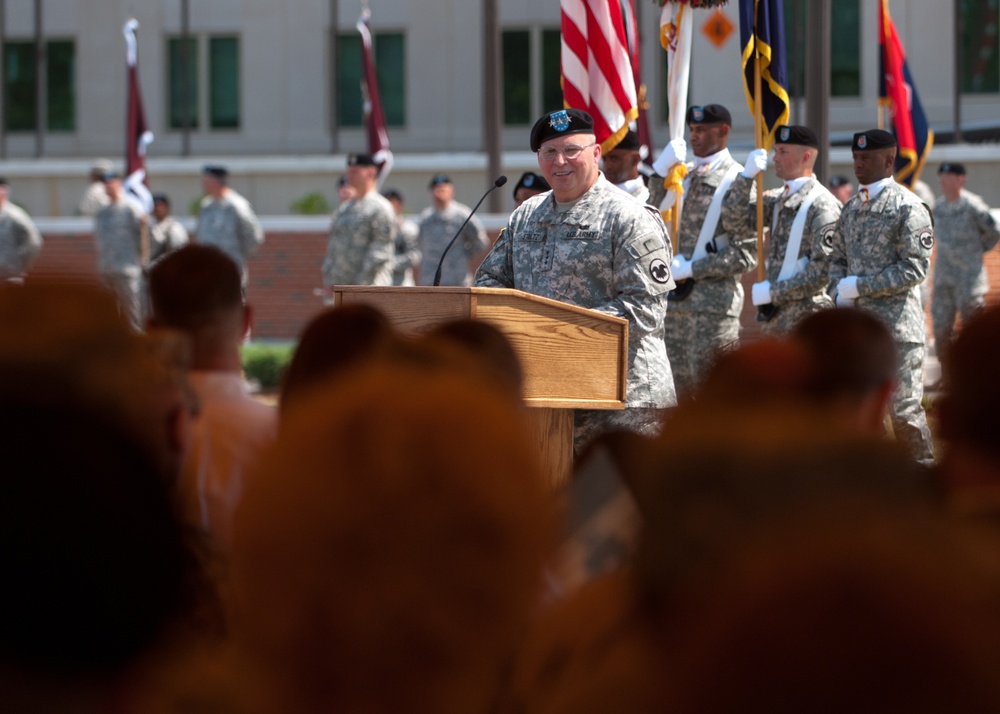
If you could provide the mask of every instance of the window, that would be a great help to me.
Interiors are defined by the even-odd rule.
[[[185,106],[188,111],[188,126],[192,129],[208,128],[224,130],[240,128],[241,114],[240,57],[239,37],[222,35],[205,37],[169,38],[167,50],[168,62],[168,124],[171,129],[183,129]],[[206,88],[207,96],[202,96],[202,87]],[[202,56],[207,57],[207,62],[202,63]],[[201,109],[207,107],[207,117]]]
[[[199,111],[198,104],[198,45],[197,38],[188,38],[186,42],[181,38],[168,40],[168,63],[169,71],[168,86],[169,96],[168,109],[169,115],[168,119],[170,128],[175,129],[184,128],[184,109],[188,110],[188,127],[197,128]],[[187,56],[183,56],[186,48]]]
[[[405,35],[398,32],[373,33],[372,41],[377,81],[387,126],[404,126],[406,122],[405,101]],[[358,127],[363,125],[363,98],[361,92],[361,35],[357,32],[338,35],[336,66],[337,76],[337,118],[339,126]]]
[[[561,108],[563,104],[560,67],[561,38],[559,29],[531,29],[505,30],[502,35],[504,123],[508,125],[529,125],[543,112]]]
[[[961,91],[967,93],[1000,93],[1000,52],[997,45],[998,19],[998,0],[960,0],[961,44]]]
[[[234,37],[211,37],[209,41],[209,67],[210,125],[211,129],[234,129],[239,127],[240,88],[239,83],[239,46],[238,39]]]
[[[4,44],[4,58],[6,71],[4,104],[5,108],[6,129],[10,131],[34,131],[37,127],[37,93],[36,80],[38,67],[35,42],[31,41],[11,41]],[[45,43],[47,58],[45,69],[46,129],[51,132],[73,132],[76,127],[76,75],[75,42],[71,40],[50,40]]]
[[[831,20],[829,24],[831,35],[831,96],[836,97],[858,97],[861,91],[860,46],[860,0],[837,0],[833,5]],[[786,37],[786,56],[789,84],[790,98],[803,98],[805,94],[805,84],[807,56],[807,0],[790,0],[784,3]]]

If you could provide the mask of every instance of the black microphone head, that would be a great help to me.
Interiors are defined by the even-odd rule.
[[[505,175],[501,175],[496,179],[494,183],[494,187],[498,188],[503,186],[507,183],[507,178]]]

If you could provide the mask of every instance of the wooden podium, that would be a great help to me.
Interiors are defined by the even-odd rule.
[[[403,334],[419,334],[442,322],[458,319],[474,319],[489,322],[505,333],[520,356],[524,373],[524,400],[528,407],[525,417],[553,486],[565,483],[572,471],[573,409],[623,409],[625,401],[628,347],[628,325],[626,320],[513,289],[447,287],[402,287],[336,286],[332,289],[334,306],[363,303],[373,305],[386,314]]]

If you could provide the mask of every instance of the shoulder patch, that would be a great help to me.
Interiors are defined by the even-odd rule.
[[[919,244],[926,250],[932,250],[934,243],[933,231],[929,229],[922,230],[918,236]]]
[[[659,258],[655,258],[649,265],[649,271],[650,275],[654,281],[660,284],[667,284],[670,280],[671,276],[669,268],[665,261]]]
[[[820,229],[820,234],[822,238],[822,244],[825,249],[832,249],[833,245],[833,236],[834,236],[837,224],[835,221],[827,224]]]

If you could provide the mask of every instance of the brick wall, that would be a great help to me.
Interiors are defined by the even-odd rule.
[[[282,340],[294,339],[306,324],[324,305],[313,291],[322,287],[321,268],[327,241],[327,232],[277,231],[269,230],[263,247],[248,263],[250,278],[247,297],[255,309],[254,338]],[[50,234],[46,233],[44,247],[32,272],[77,277],[95,277],[95,254],[91,234]],[[749,302],[750,286],[757,279],[755,271],[744,276],[743,283],[746,297],[742,318],[744,339],[754,339],[761,333],[754,317],[756,310]],[[989,304],[1000,304],[1000,250],[993,250],[986,257],[991,289],[988,299]],[[491,231],[491,237],[495,239],[497,231]]]

